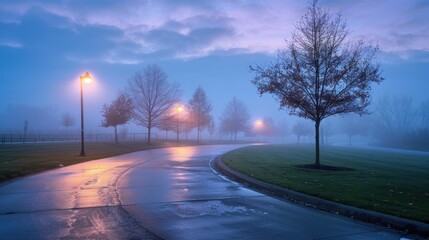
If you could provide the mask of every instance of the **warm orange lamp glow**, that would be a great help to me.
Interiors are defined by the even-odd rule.
[[[82,76],[80,78],[81,81],[86,83],[87,84],[91,83],[93,79],[91,75],[90,76],[89,72],[87,72]]]
[[[255,127],[258,128],[262,128],[263,126],[263,121],[261,120],[257,120],[255,123]]]
[[[181,106],[179,106],[178,105],[177,110],[179,113],[183,111],[185,109]]]

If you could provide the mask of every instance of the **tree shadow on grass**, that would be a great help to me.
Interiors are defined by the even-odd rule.
[[[303,164],[305,165],[296,165],[296,167],[306,169],[320,170],[333,171],[354,171],[354,169],[345,167],[340,167],[325,165],[307,164]]]

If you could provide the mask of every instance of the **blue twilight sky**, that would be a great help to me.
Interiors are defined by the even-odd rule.
[[[165,70],[170,81],[179,82],[183,91],[183,102],[187,102],[198,85],[204,88],[214,107],[214,114],[217,120],[228,101],[235,97],[244,101],[248,106],[254,119],[270,116],[277,120],[288,115],[285,111],[279,111],[277,102],[270,96],[259,97],[254,86],[250,82],[252,75],[248,69],[249,65],[266,63],[275,58],[276,50],[285,46],[284,40],[289,38],[296,22],[305,11],[308,1],[282,0],[226,0],[222,1],[190,0],[39,0],[0,0],[0,132],[22,130],[24,120],[28,119],[32,130],[48,129],[53,130],[61,129],[59,118],[64,113],[70,113],[79,119],[79,94],[78,77],[88,70],[95,78],[93,84],[85,87],[85,106],[88,130],[96,132],[104,131],[100,126],[102,105],[111,101],[119,91],[125,87],[129,78],[146,64],[155,63]],[[368,42],[380,45],[379,60],[386,80],[380,85],[374,87],[374,100],[385,94],[414,96],[416,103],[428,98],[429,80],[429,1],[425,0],[319,0],[320,6],[335,11],[341,11],[350,28],[352,40],[363,39]]]

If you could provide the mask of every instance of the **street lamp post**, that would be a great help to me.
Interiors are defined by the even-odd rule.
[[[80,76],[80,90],[81,108],[81,149],[80,156],[85,156],[84,141],[84,118],[83,101],[83,82],[87,83],[87,84],[91,82],[92,81],[92,77],[90,76],[89,72],[87,72],[82,76]]]
[[[183,107],[182,106],[178,106],[177,108],[176,127],[176,141],[178,144],[179,140],[179,116],[180,112],[184,111],[183,110]]]

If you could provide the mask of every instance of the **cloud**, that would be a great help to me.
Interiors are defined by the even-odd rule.
[[[17,1],[5,0],[0,8],[0,23],[14,22],[16,29],[20,28],[18,23],[28,26],[30,18],[36,21],[42,31],[36,32],[24,27],[29,33],[23,33],[12,41],[26,46],[49,41],[48,37],[56,39],[59,52],[61,48],[68,48],[67,59],[78,59],[87,52],[92,60],[114,63],[138,63],[149,57],[175,58],[200,57],[236,49],[241,49],[249,53],[274,53],[278,49],[284,47],[284,39],[289,38],[295,23],[305,11],[307,3],[288,0],[256,1],[210,1],[206,0],[196,1],[177,1],[173,0],[147,1],[132,0],[122,1],[108,0],[101,2],[80,0],[68,1],[53,1],[43,0],[35,2],[28,0]],[[327,0],[320,1],[320,5],[334,11],[341,11],[347,20],[352,31],[351,37],[355,39],[361,38],[372,43],[379,43],[382,50],[398,54],[404,51],[429,49],[429,27],[428,2],[423,0],[414,0],[406,1],[396,0],[390,1],[386,0],[374,2],[370,0],[352,1]],[[84,41],[86,46],[74,47],[71,41]],[[64,39],[56,35],[61,32]],[[28,43],[25,39],[29,39],[32,43]],[[42,34],[49,36],[44,39]],[[132,47],[121,47],[125,45]]]

